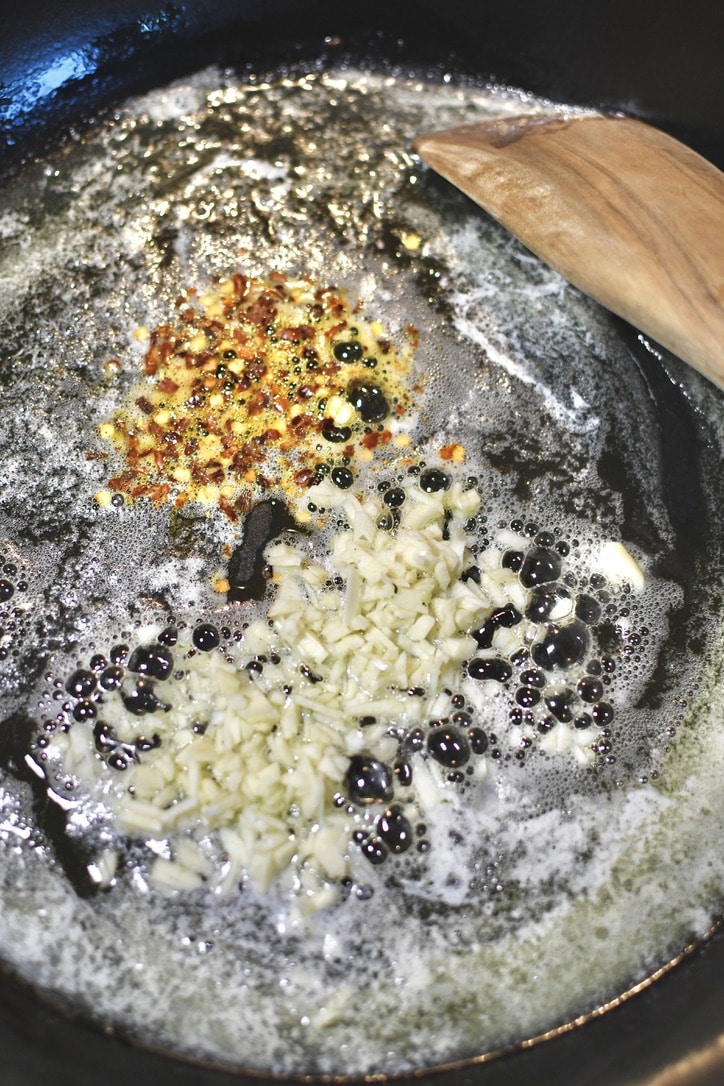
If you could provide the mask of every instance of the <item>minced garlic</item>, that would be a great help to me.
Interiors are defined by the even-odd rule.
[[[412,486],[395,533],[379,526],[386,507],[374,491],[363,500],[326,482],[311,489],[309,495],[320,507],[333,508],[349,527],[334,534],[328,565],[312,560],[301,546],[279,541],[265,552],[278,588],[266,618],[254,620],[245,632],[239,664],[216,652],[176,656],[184,677],[164,683],[163,696],[172,707],[148,718],[156,744],[130,761],[122,775],[109,770],[113,788],[103,785],[123,832],[169,839],[171,854],[154,861],[153,876],[160,889],[189,891],[208,879],[219,887],[229,886],[229,866],[264,890],[291,865],[314,871],[317,891],[349,874],[353,814],[334,805],[352,756],[365,749],[384,759],[396,750],[389,728],[419,724],[429,715],[441,689],[459,683],[461,665],[476,648],[467,631],[490,602],[477,584],[460,580],[469,557],[463,524],[479,509],[479,495],[456,484],[434,495]],[[70,743],[81,735],[80,729],[53,739],[69,770],[103,781],[104,761]],[[140,720],[125,709],[122,699],[107,697],[103,720],[120,742],[133,743]],[[212,868],[187,833],[197,827],[216,833],[227,860]]]

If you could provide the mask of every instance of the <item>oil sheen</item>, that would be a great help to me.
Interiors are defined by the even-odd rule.
[[[652,358],[659,385],[636,360],[616,324],[418,161],[408,148],[416,134],[452,124],[540,109],[525,95],[342,69],[262,79],[209,71],[124,105],[5,183],[0,198],[0,307],[3,473],[0,501],[0,582],[2,714],[0,820],[0,954],[16,971],[98,1022],[181,1055],[229,1066],[291,1074],[404,1072],[486,1052],[535,1036],[621,994],[707,931],[721,909],[723,835],[720,630],[722,444],[715,392],[670,357]],[[644,573],[643,589],[616,594],[608,645],[617,662],[605,695],[615,707],[609,750],[588,765],[542,747],[521,758],[518,732],[506,740],[499,699],[472,698],[486,738],[495,731],[499,753],[476,786],[447,792],[424,826],[427,846],[375,865],[357,850],[347,890],[326,907],[300,911],[283,882],[261,893],[246,881],[231,893],[161,892],[149,877],[148,850],[122,840],[123,863],[98,894],[80,895],[53,839],[24,759],[30,737],[73,710],[67,678],[93,658],[125,643],[131,651],[168,626],[233,631],[264,613],[265,602],[228,599],[213,589],[225,553],[239,543],[239,527],[209,507],[95,502],[111,470],[97,427],[121,408],[140,377],[144,351],[132,332],[167,322],[179,295],[240,271],[253,276],[300,275],[344,289],[400,343],[411,325],[420,332],[412,366],[419,390],[406,422],[414,457],[441,471],[437,450],[455,442],[467,455],[456,477],[474,477],[483,505],[473,530],[481,553],[494,544],[511,552],[540,534],[565,545],[572,588],[605,608],[596,562],[605,542],[623,542]],[[664,385],[690,423],[691,481],[676,498],[658,396]],[[120,847],[113,826],[82,804],[67,825],[83,862]],[[379,472],[355,473],[354,486],[399,488],[401,467],[391,452]],[[328,554],[332,529],[302,541],[310,556]],[[681,529],[690,512],[705,526],[694,544]],[[523,700],[537,700],[534,677]]]

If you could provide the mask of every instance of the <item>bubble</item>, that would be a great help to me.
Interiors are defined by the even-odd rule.
[[[333,354],[337,360],[346,363],[359,362],[363,357],[364,351],[362,345],[356,341],[351,341],[347,342],[339,342],[334,345],[333,350]]]
[[[427,748],[432,757],[442,765],[451,768],[455,768],[466,764],[470,758],[470,749],[467,739],[456,729],[448,727],[441,727],[430,732],[427,739]]]
[[[125,670],[121,667],[112,665],[105,668],[101,674],[99,682],[101,687],[105,690],[110,691],[117,689],[121,686],[125,674]]]
[[[160,648],[139,646],[132,653],[127,665],[129,671],[154,678],[158,680],[166,680],[170,675],[174,666],[174,659],[170,651],[164,647]]]
[[[393,806],[377,819],[375,823],[375,831],[377,835],[390,852],[397,854],[405,852],[409,849],[413,841],[413,828],[400,806]]]
[[[80,698],[86,697],[96,688],[97,682],[97,676],[91,671],[80,669],[73,672],[66,681],[65,686],[66,691],[75,697]]]
[[[520,572],[521,583],[528,588],[558,580],[562,570],[562,564],[560,556],[550,549],[538,547],[529,551],[525,554]]]
[[[428,493],[433,493],[449,489],[451,482],[450,476],[436,469],[428,469],[420,475],[419,483],[422,490]]]
[[[588,649],[589,639],[585,626],[579,620],[564,625],[550,623],[546,628],[543,638],[532,646],[532,655],[534,662],[543,668],[567,669],[580,661],[585,655]]]
[[[471,678],[482,681],[485,680],[492,680],[497,682],[504,683],[508,681],[512,675],[512,668],[506,660],[493,658],[477,658],[472,660],[468,666],[468,673]]]
[[[400,508],[405,500],[405,491],[398,487],[392,487],[386,491],[383,497],[384,503],[391,508]]]
[[[387,765],[368,755],[356,755],[351,758],[345,777],[345,782],[350,800],[354,803],[362,805],[378,802],[389,802],[393,795],[393,773]]]
[[[350,386],[347,397],[365,422],[371,423],[383,421],[388,415],[390,410],[388,401],[382,389],[375,385],[356,383]]]
[[[204,623],[195,627],[192,636],[192,640],[195,647],[201,651],[208,652],[218,647],[220,643],[220,636],[217,627],[212,624]]]
[[[348,489],[354,484],[354,475],[348,468],[342,467],[336,467],[331,470],[330,478],[334,484],[341,489]]]

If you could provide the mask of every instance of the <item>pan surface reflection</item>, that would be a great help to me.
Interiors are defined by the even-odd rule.
[[[721,556],[716,516],[720,437],[705,421],[715,394],[669,359],[657,377],[641,369],[605,316],[421,166],[406,148],[420,130],[537,105],[523,98],[341,70],[244,84],[215,71],[136,100],[57,153],[29,166],[3,193],[2,331],[8,360],[2,372],[7,488],[1,504],[5,599],[3,682],[7,711],[2,833],[2,953],[22,975],[129,1035],[222,1064],[300,1073],[403,1071],[499,1047],[550,1028],[622,992],[708,928],[720,902],[721,860],[711,846],[722,831],[716,619]],[[430,822],[430,852],[372,868],[353,850],[353,884],[375,889],[300,918],[282,888],[218,897],[203,890],[167,897],[152,886],[141,850],[123,841],[121,866],[106,891],[79,898],[68,878],[73,863],[85,868],[119,845],[104,821],[78,822],[78,852],[64,864],[22,763],[26,741],[72,702],[65,685],[74,668],[119,643],[140,644],[147,627],[236,620],[212,588],[223,548],[237,539],[232,524],[203,508],[183,517],[140,502],[98,509],[93,499],[111,473],[97,427],[126,401],[143,359],[132,329],[165,323],[179,293],[245,267],[254,275],[291,271],[341,286],[396,335],[412,324],[421,332],[413,363],[424,384],[411,428],[418,454],[437,466],[438,450],[457,442],[467,451],[463,474],[477,477],[485,517],[477,542],[505,531],[524,539],[529,523],[573,548],[566,562],[577,591],[594,576],[601,544],[622,539],[646,573],[646,587],[626,600],[597,598],[615,607],[606,642],[616,665],[609,689],[615,712],[610,745],[588,765],[551,753],[516,758],[521,739],[499,698],[489,703],[500,753],[472,798],[451,791]],[[669,401],[679,406],[694,439],[683,465],[671,466]]]

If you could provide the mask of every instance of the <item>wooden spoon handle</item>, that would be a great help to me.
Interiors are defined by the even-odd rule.
[[[424,160],[476,201],[566,279],[692,365],[724,389],[724,175],[699,155],[659,130],[633,119],[595,115],[568,118],[534,115],[468,125],[420,137],[413,146]]]

